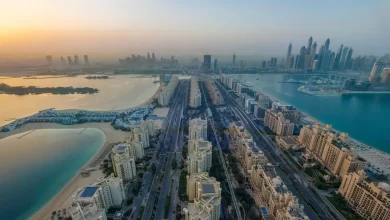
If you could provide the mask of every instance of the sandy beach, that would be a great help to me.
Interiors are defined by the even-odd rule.
[[[105,149],[110,148],[113,143],[123,142],[125,138],[129,136],[129,132],[119,131],[121,130],[116,130],[108,123],[91,123],[72,125],[61,125],[53,123],[30,123],[10,132],[0,132],[0,139],[4,138],[8,136],[18,134],[32,130],[39,129],[61,129],[84,128],[95,128],[100,130],[104,132],[105,136],[105,142],[101,148],[89,161],[80,171],[85,168],[90,168],[90,164],[94,162],[97,157],[105,153]],[[100,177],[105,175],[98,169],[91,172],[91,175],[87,177],[84,177],[78,174],[71,180],[68,183],[57,195],[42,208],[29,219],[35,220],[50,219],[52,211],[61,210],[70,206],[72,201],[72,196],[77,189],[86,186],[95,182]]]

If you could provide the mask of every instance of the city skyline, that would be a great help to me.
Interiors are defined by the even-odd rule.
[[[230,54],[234,51],[238,55],[259,55],[280,56],[284,54],[289,42],[293,42],[293,45],[306,45],[307,36],[312,36],[317,42],[323,42],[328,38],[332,39],[331,50],[335,51],[342,42],[354,48],[354,55],[383,55],[390,46],[388,39],[390,35],[387,15],[385,9],[389,4],[382,0],[372,1],[349,1],[321,3],[306,1],[292,3],[287,1],[267,2],[248,1],[244,4],[237,4],[230,2],[216,2],[205,7],[202,1],[183,3],[173,0],[163,3],[159,2],[119,1],[115,4],[103,1],[86,2],[67,1],[66,7],[58,1],[37,0],[34,5],[26,4],[21,1],[8,2],[2,5],[5,13],[0,16],[1,56],[7,56],[66,53],[84,53],[112,57],[127,53],[145,53],[150,50],[160,54]],[[293,48],[292,54],[298,54],[299,48]],[[218,20],[212,16],[218,12]],[[326,16],[317,16],[326,12]]]

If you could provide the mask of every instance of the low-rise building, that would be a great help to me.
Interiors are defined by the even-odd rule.
[[[289,149],[297,150],[302,148],[302,147],[297,140],[293,137],[287,136],[288,137],[277,136],[275,139],[277,144],[281,147],[286,150],[291,150]]]
[[[364,171],[360,170],[361,171],[350,173],[345,175],[338,191],[345,199],[352,208],[360,215],[365,219],[386,220],[390,219],[390,184],[383,182],[374,182],[370,180]]]
[[[222,189],[221,190],[220,183],[213,177],[209,177],[208,173],[195,173],[187,177],[187,193],[189,202],[188,207],[183,209],[185,216],[185,220],[220,220],[221,193]]]

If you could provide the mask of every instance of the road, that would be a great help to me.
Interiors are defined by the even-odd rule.
[[[165,134],[160,143],[160,153],[158,159],[158,163],[156,166],[156,170],[150,190],[145,209],[142,219],[148,220],[153,219],[153,215],[155,215],[155,219],[163,219],[165,199],[170,189],[171,179],[171,163],[173,158],[176,158],[176,147],[179,138],[181,119],[185,105],[186,97],[185,97],[188,92],[189,81],[180,80],[177,91],[172,99],[173,100],[167,117],[167,122],[165,125]],[[156,203],[158,208],[154,211]]]
[[[253,123],[251,119],[244,110],[228,92],[225,87],[221,85],[218,81],[215,82],[224,98],[227,105],[229,105],[238,118],[243,122],[246,128],[252,135],[258,147],[263,151],[265,155],[271,163],[280,165],[276,167],[276,171],[291,192],[298,197],[300,201],[305,207],[304,211],[310,219],[319,219],[320,217],[323,219],[336,219],[328,212],[331,211],[339,219],[343,219],[336,210],[330,207],[323,200],[319,200],[310,190],[307,186],[308,184],[302,176],[301,172],[291,165],[289,163],[288,159],[284,157],[281,153],[277,152],[277,146],[265,136],[262,128]],[[297,176],[302,178],[298,179]]]
[[[226,166],[226,164],[221,147],[219,142],[219,138],[217,134],[215,129],[213,116],[212,115],[208,121],[212,128],[216,144],[217,144],[218,154],[221,162],[223,166],[223,169],[225,174],[229,189],[232,199],[235,211],[236,211],[236,215],[239,220],[242,220],[240,209],[235,195],[234,189],[230,175]],[[203,95],[204,101],[205,99],[206,106],[208,109],[208,100],[206,99],[204,87],[204,83],[201,83],[201,91]]]

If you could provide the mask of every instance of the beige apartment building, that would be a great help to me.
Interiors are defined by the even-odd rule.
[[[224,104],[224,100],[219,90],[216,86],[214,80],[210,78],[205,80],[206,84],[206,89],[207,87],[208,93],[209,93],[213,104],[216,105],[220,105]]]
[[[297,199],[288,189],[281,179],[277,174],[273,165],[269,164],[264,166],[260,165],[253,165],[250,177],[250,182],[255,195],[255,199],[256,203],[259,208],[263,207],[267,209],[267,213],[271,214],[274,218],[279,220],[308,219],[307,215],[303,211],[303,205],[299,204]]]
[[[367,219],[384,220],[390,220],[390,185],[386,183],[382,182],[377,183],[372,181],[368,178],[363,170],[360,171],[347,174],[343,179],[340,187],[338,191],[345,198],[348,203],[358,214]]]
[[[185,220],[219,220],[220,216],[221,193],[222,189],[221,190],[220,183],[213,177],[209,177],[208,173],[195,173],[187,177],[187,193],[189,201],[188,207],[183,209],[185,216]]]
[[[243,127],[241,122],[230,123],[228,130],[232,143],[232,148],[235,152],[241,163],[247,172],[251,172],[252,165],[262,164],[266,164],[268,162],[263,152],[258,147],[254,141],[250,133]]]
[[[192,139],[194,140],[189,140],[188,145],[188,170],[189,174],[207,172],[209,172],[210,169],[212,164],[212,147],[211,142],[207,141],[203,139]]]
[[[203,138],[201,139],[207,140],[207,119],[198,118],[194,118],[189,121],[189,138],[190,140],[194,139],[198,139]]]
[[[284,113],[279,112],[269,109],[267,109],[265,113],[264,124],[267,126],[274,132],[279,136],[289,136],[293,135],[294,127],[294,123],[293,123],[282,114]]]
[[[193,108],[197,108],[197,107],[201,106],[201,92],[199,88],[198,81],[199,80],[195,77],[193,77],[191,78],[190,91],[190,100],[189,106]]]
[[[311,153],[317,161],[321,162],[333,175],[340,176],[342,179],[347,173],[353,172],[364,169],[366,165],[366,161],[362,158],[358,156],[356,151],[349,143],[349,138],[347,133],[343,133],[337,134],[331,132],[331,125],[326,125],[323,127],[319,124],[312,126],[306,126],[301,129],[300,134],[298,138],[299,143],[307,149],[307,151]]]

